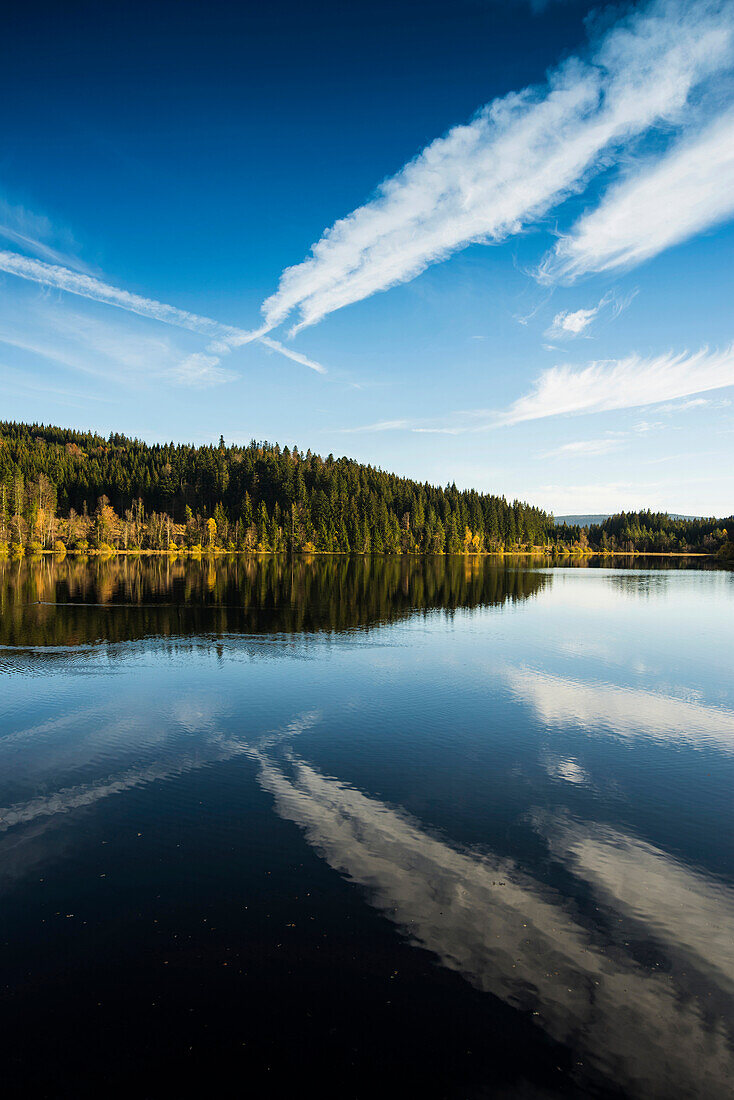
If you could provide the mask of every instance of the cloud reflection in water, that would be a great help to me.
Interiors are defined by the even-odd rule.
[[[298,757],[281,765],[261,754],[260,784],[274,796],[277,813],[301,827],[308,843],[340,874],[366,890],[371,903],[407,932],[412,942],[434,953],[443,965],[461,973],[471,984],[517,1008],[529,1011],[553,1038],[583,1051],[588,1063],[635,1096],[723,1096],[734,1073],[734,1058],[726,1028],[692,997],[684,997],[673,976],[651,972],[638,964],[622,943],[608,944],[608,933],[586,927],[559,895],[539,884],[513,864],[490,855],[461,850],[432,835],[402,812],[321,773]],[[725,921],[731,911],[731,898],[710,890],[700,875],[687,878],[688,902],[697,902],[705,920]],[[614,875],[606,875],[608,909],[615,910]],[[687,936],[678,946],[684,951],[698,931],[696,919],[686,925]],[[661,852],[656,865],[659,887],[665,886],[666,862]],[[587,873],[595,868],[583,866],[575,853],[576,866]],[[672,871],[679,883],[681,870]]]

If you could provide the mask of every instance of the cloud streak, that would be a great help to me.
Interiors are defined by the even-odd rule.
[[[265,335],[258,337],[259,342],[268,348],[278,353],[295,362],[308,367],[318,373],[322,374],[326,374],[326,368],[317,362],[296,351],[285,346],[281,343]]]
[[[572,280],[587,273],[614,270],[638,264],[734,215],[734,115],[733,111],[709,127],[700,138],[679,145],[668,155],[611,190],[598,208],[581,219],[569,236],[561,240],[541,268],[541,278],[548,280],[555,278]]]
[[[662,404],[660,412],[669,413],[697,408],[708,403],[704,397],[676,404],[691,395],[734,386],[734,343],[721,352],[704,348],[696,352],[667,353],[648,359],[635,354],[619,360],[593,361],[584,367],[565,364],[552,367],[541,374],[530,392],[516,400],[505,412],[488,409],[458,410],[447,414],[444,420],[396,419],[337,429],[340,433],[355,434],[397,431],[425,434],[459,435],[485,433],[501,427],[561,415],[577,415]],[[624,433],[616,433],[611,437],[567,443],[545,456],[601,455],[615,449]],[[634,432],[649,431],[662,425],[641,421],[634,426]]]
[[[26,280],[108,305],[207,337],[211,342],[207,349],[210,378],[219,362],[218,356],[255,341],[259,342],[289,359],[320,373],[326,373],[325,367],[267,337],[268,325],[249,331],[234,327],[122,289],[91,276],[3,249],[0,253],[0,270]]]
[[[555,366],[541,374],[532,391],[519,399],[495,420],[496,425],[507,425],[554,416],[607,411],[655,404],[734,385],[734,344],[724,350],[711,352],[706,347],[695,353],[669,353],[653,358],[646,359],[634,354],[620,360],[594,362],[581,369],[568,365]]]
[[[202,353],[194,353],[187,356],[168,372],[169,376],[181,384],[198,388],[214,385],[231,380],[233,375],[219,366],[220,360],[218,356],[213,356]]]
[[[569,235],[560,240],[540,267],[540,281],[573,280],[588,273],[618,270],[639,264],[734,215],[734,114],[733,110],[715,121],[698,138],[680,143],[660,160],[643,168],[609,192],[598,207],[580,219]]]
[[[235,375],[219,367],[220,357],[201,353],[185,354],[166,332],[135,331],[133,326],[108,323],[76,311],[50,308],[44,303],[42,308],[31,307],[19,331],[11,309],[0,311],[0,345],[47,360],[51,363],[98,378],[113,377],[116,383],[139,386],[143,381],[152,378],[164,379],[182,385],[199,387],[215,385],[233,379]]]
[[[566,443],[554,450],[548,452],[542,457],[561,457],[568,458],[585,457],[606,455],[619,447],[619,440],[614,438],[580,441],[574,441]]]
[[[59,235],[48,218],[34,213],[21,206],[15,206],[0,197],[0,237],[55,264],[64,264],[71,267],[81,267],[76,258],[60,251],[50,245],[48,240],[56,240]],[[71,234],[62,231],[61,236],[67,245],[72,245]]]
[[[8,251],[0,251],[0,270],[24,279],[122,309],[216,339],[238,338],[245,335],[256,339],[256,333],[244,333],[240,330],[157,301],[134,294],[106,283],[94,277]]]
[[[374,199],[334,224],[313,247],[311,257],[283,272],[278,289],[262,306],[268,326],[297,318],[293,331],[314,324],[333,311],[414,278],[432,264],[473,243],[497,243],[541,217],[566,197],[582,189],[592,173],[603,167],[612,151],[661,121],[676,122],[693,89],[731,62],[734,33],[734,8],[722,0],[656,0],[617,23],[592,49],[588,59],[572,58],[550,73],[546,85],[513,93],[482,108],[469,124],[454,127],[379,187]]]
[[[412,422],[407,419],[395,419],[393,420],[384,420],[365,425],[335,429],[340,434],[352,434],[375,433],[390,431],[410,430],[417,431],[421,429],[412,427]]]

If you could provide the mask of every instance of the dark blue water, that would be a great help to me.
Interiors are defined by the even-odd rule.
[[[155,1097],[189,1093],[363,1097],[725,1097],[732,1093],[734,1013],[734,573],[691,569],[536,568],[465,561],[262,560],[81,562],[0,562],[0,1036],[4,1095],[57,1097],[118,1093]]]

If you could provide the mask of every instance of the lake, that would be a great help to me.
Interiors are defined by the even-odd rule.
[[[725,1097],[734,1079],[734,642],[734,573],[680,563],[551,567],[506,559],[219,558],[215,559],[0,560],[0,1024],[4,1096],[236,1094],[361,1097]]]

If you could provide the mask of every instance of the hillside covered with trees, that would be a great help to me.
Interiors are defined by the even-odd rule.
[[[267,443],[208,446],[176,444],[152,445],[120,435],[102,436],[41,425],[0,423],[0,542],[51,548],[58,538],[70,548],[106,544],[121,548],[168,549],[171,545],[269,551],[305,550],[369,553],[463,553],[521,545],[543,545],[553,527],[552,517],[539,509],[500,497],[421,484],[345,458],[335,459]]]
[[[648,513],[610,518],[597,528],[555,527],[552,515],[530,505],[498,496],[419,483],[346,458],[325,457],[264,442],[236,445],[150,444],[113,433],[107,439],[97,434],[35,424],[0,423],[0,548],[167,550],[193,548],[270,552],[411,553],[459,554],[533,549],[704,550],[716,552],[734,530],[734,521],[682,521]]]
[[[648,511],[623,513],[608,517],[603,522],[586,527],[563,525],[556,529],[565,545],[602,552],[673,553],[694,552],[712,554],[725,558],[734,557],[734,516],[721,520],[714,518],[686,519]]]

